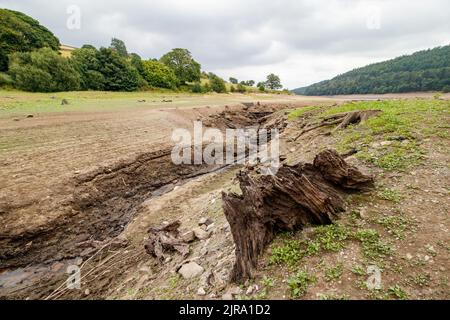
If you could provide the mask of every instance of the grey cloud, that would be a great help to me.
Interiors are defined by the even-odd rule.
[[[0,6],[22,11],[38,19],[56,33],[63,43],[79,46],[89,43],[99,46],[107,46],[112,36],[122,38],[127,44],[129,49],[147,58],[159,57],[173,47],[188,47],[206,70],[216,72],[225,77],[236,75],[247,79],[261,77],[260,73],[269,70],[280,74],[287,85],[291,87],[310,83],[330,77],[349,68],[426,48],[449,43],[450,25],[450,3],[445,0],[414,1],[362,0],[357,1],[345,0],[307,0],[303,1],[287,0],[258,1],[218,0],[172,0],[148,1],[142,0],[112,1],[64,0],[60,1],[40,0],[24,0],[20,1],[0,0]],[[66,7],[72,4],[78,5],[82,11],[82,29],[73,31],[66,28]],[[370,30],[367,26],[367,20],[380,13],[380,29]]]

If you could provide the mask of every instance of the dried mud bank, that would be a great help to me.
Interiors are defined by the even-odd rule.
[[[62,214],[50,224],[16,235],[0,233],[0,271],[0,298],[27,297],[27,291],[34,291],[35,296],[42,298],[57,281],[64,277],[64,266],[87,260],[106,245],[120,247],[124,244],[115,238],[120,235],[139,210],[144,202],[173,190],[196,178],[224,169],[224,166],[198,165],[174,165],[171,159],[172,147],[168,146],[154,152],[144,153],[131,160],[122,161],[114,165],[99,168],[93,171],[76,175],[67,183],[69,192],[59,204],[58,209]],[[223,129],[252,127],[285,129],[285,114],[275,112],[289,106],[283,105],[270,105],[246,104],[240,106],[226,107],[220,113],[197,118],[207,126]],[[3,207],[1,211],[8,213],[18,208]]]

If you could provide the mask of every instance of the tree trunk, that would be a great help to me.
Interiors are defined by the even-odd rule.
[[[344,160],[336,151],[326,150],[316,156],[313,164],[301,164],[281,167],[277,174],[273,176],[259,176],[244,170],[237,174],[243,195],[222,193],[224,212],[229,223],[236,246],[236,261],[231,276],[231,281],[237,282],[252,278],[254,270],[257,266],[258,258],[263,252],[265,248],[274,238],[277,232],[298,230],[307,224],[330,224],[344,209],[344,195],[349,192],[373,187],[373,178],[363,174],[356,168],[347,164]]]

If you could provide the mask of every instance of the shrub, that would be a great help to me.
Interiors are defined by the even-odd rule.
[[[44,48],[33,52],[25,53],[15,53],[10,56],[10,62],[9,69],[12,77],[17,88],[27,91],[40,92],[49,92],[79,90],[80,84],[80,76],[78,72],[72,65],[69,59],[62,57],[56,52],[48,48]]]
[[[238,84],[237,87],[236,91],[240,93],[246,93],[247,89],[246,88],[243,84]]]
[[[86,90],[103,90],[105,86],[105,78],[99,70],[101,70],[101,65],[98,57],[99,51],[93,47],[85,47],[73,51],[71,59],[75,68],[77,69],[81,77],[81,89]]]
[[[221,78],[216,75],[212,74],[210,76],[210,84],[212,91],[216,92],[217,93],[226,93],[227,91],[225,81]]]
[[[14,82],[13,81],[9,75],[5,73],[0,72],[0,87],[5,86],[12,86]]]
[[[135,91],[140,86],[139,74],[135,67],[133,67],[129,61],[113,50],[108,48],[101,48],[97,54],[100,66],[99,72],[102,73],[105,79],[105,84],[104,86],[105,90],[114,91]]]

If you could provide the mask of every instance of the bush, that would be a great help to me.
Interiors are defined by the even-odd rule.
[[[236,91],[240,93],[246,93],[247,89],[243,84],[238,84]]]
[[[6,9],[0,9],[0,71],[6,71],[8,67],[8,55],[17,52],[26,52],[45,47],[48,47],[54,50],[59,50],[59,40],[46,28],[39,24],[39,22],[22,13]]]
[[[62,57],[56,52],[48,48],[44,48],[33,52],[25,53],[15,53],[10,56],[9,72],[17,88],[27,91],[40,92],[72,91],[80,89],[80,76],[78,72],[72,65],[69,59]]]
[[[144,78],[150,86],[155,87],[162,88],[175,89],[178,85],[178,80],[173,70],[161,63],[157,61],[151,60],[143,61],[144,74]]]
[[[99,72],[104,76],[105,80],[104,89],[111,91],[134,91],[138,89],[140,84],[139,78],[139,74],[135,67],[133,67],[129,61],[113,50],[108,48],[101,48],[97,54],[100,67]]]
[[[210,74],[210,84],[212,91],[216,92],[217,93],[226,93],[227,91],[225,81],[221,78],[216,75],[212,74]]]
[[[98,58],[99,51],[93,47],[85,47],[73,51],[71,59],[75,68],[77,69],[81,77],[81,89],[86,90],[104,90],[105,84],[105,78],[101,72],[99,71],[101,68],[100,62]]]
[[[5,73],[0,72],[0,87],[8,86],[12,86],[14,82],[13,81],[9,75]]]

